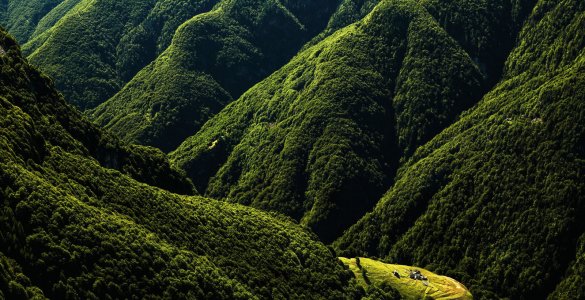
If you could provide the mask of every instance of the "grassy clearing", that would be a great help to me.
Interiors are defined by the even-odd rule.
[[[473,299],[472,295],[464,285],[449,277],[438,275],[424,269],[405,265],[388,264],[368,258],[359,257],[359,264],[355,258],[348,258],[340,257],[339,259],[354,273],[359,284],[366,288],[370,285],[388,284],[399,292],[406,299],[426,299],[449,300],[458,299],[462,300],[469,299]],[[418,270],[428,281],[417,280],[409,278],[410,271]],[[400,275],[400,277],[393,275],[394,270]]]

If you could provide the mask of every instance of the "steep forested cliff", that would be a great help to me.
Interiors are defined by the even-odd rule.
[[[151,180],[153,184],[171,183],[170,190],[189,190],[191,186],[180,173],[169,168],[164,155],[159,150],[122,144],[86,121],[55,91],[51,80],[34,69],[21,57],[19,47],[4,32],[0,32],[0,46],[3,50],[0,59],[0,297],[11,299],[32,298],[73,299],[146,298],[246,299],[255,298],[355,298],[360,294],[351,277],[334,255],[309,232],[281,216],[264,213],[253,209],[198,197],[180,196],[146,184]]]
[[[75,0],[0,1],[0,23],[24,45],[25,60],[14,38],[0,31],[0,299],[174,298],[245,299],[382,299],[452,297],[483,299],[585,299],[585,134],[585,3],[581,0],[151,0]]]
[[[124,140],[158,147],[166,151],[174,150],[184,139],[193,134],[211,117],[253,85],[283,65],[295,55],[302,45],[323,29],[328,18],[335,8],[335,1],[263,1],[224,0],[218,3],[211,12],[196,15],[180,26],[174,36],[171,45],[154,61],[137,74],[121,91],[109,100],[90,112],[89,116],[99,124],[118,133]]]
[[[581,217],[585,211],[585,92],[585,34],[582,29],[585,19],[585,4],[581,1],[540,1],[527,21],[519,37],[519,43],[506,61],[504,79],[472,109],[468,111],[455,123],[417,151],[399,171],[395,183],[374,209],[335,242],[336,248],[346,255],[364,254],[382,257],[390,261],[420,265],[458,278],[467,284],[476,298],[538,299],[550,294],[550,299],[578,299],[583,297],[583,283],[578,281],[583,275],[583,237],[585,225]]]
[[[383,1],[361,21],[341,29],[300,53],[287,65],[251,89],[213,118],[195,135],[184,142],[171,156],[174,163],[185,170],[196,183],[199,190],[209,196],[286,213],[312,228],[324,241],[331,241],[369,210],[391,185],[398,166],[418,148],[454,121],[461,112],[475,104],[497,76],[483,66],[484,62],[503,64],[504,55],[479,41],[488,40],[511,46],[515,35],[509,32],[502,36],[493,33],[505,28],[519,31],[521,17],[515,12],[527,10],[526,3],[509,3],[501,0],[500,13],[496,18],[488,8],[494,3],[485,3],[482,10],[473,3],[460,2],[458,8],[466,12],[441,18],[444,3],[408,1]],[[450,27],[481,31],[480,36],[451,36]],[[478,14],[474,19],[467,18],[474,13]]]

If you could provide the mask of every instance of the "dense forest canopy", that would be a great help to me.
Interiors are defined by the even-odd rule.
[[[328,243],[367,212],[391,185],[397,169],[414,151],[454,121],[461,112],[475,104],[497,76],[481,67],[485,63],[502,65],[505,56],[469,37],[451,36],[448,28],[453,27],[484,31],[483,35],[491,41],[511,45],[514,37],[509,31],[504,35],[494,34],[503,27],[519,31],[517,11],[526,11],[525,3],[501,5],[499,16],[492,15],[488,1],[481,10],[473,3],[459,3],[459,9],[465,12],[443,21],[437,2],[397,1],[382,1],[369,15],[359,22],[344,28],[303,51],[284,67],[253,88],[213,118],[195,135],[187,140],[169,156],[177,166],[183,169],[198,184],[197,188],[208,196],[282,212],[300,220]],[[480,14],[470,21],[467,14]],[[476,48],[487,48],[480,54]]]
[[[89,112],[89,116],[100,125],[116,132],[126,141],[150,145],[160,148],[167,152],[174,150],[183,140],[193,134],[212,116],[252,86],[283,65],[295,55],[302,45],[324,28],[326,21],[334,8],[334,1],[308,1],[302,0],[288,1],[284,4],[278,1],[229,1],[225,0],[220,2],[209,12],[197,15],[181,25],[175,34],[169,47],[150,64],[143,69],[118,93],[101,105]],[[137,58],[144,55],[137,53]]]
[[[51,81],[28,64],[20,55],[19,47],[4,32],[0,32],[0,46],[7,51],[0,59],[1,68],[0,77],[0,204],[0,296],[8,299],[42,297],[57,299],[92,299],[138,297],[233,299],[282,297],[305,298],[340,298],[357,297],[361,291],[356,288],[349,274],[329,249],[315,239],[314,235],[282,216],[272,215],[249,208],[198,197],[180,196],[140,182],[153,179],[155,183],[172,182],[179,191],[188,183],[180,173],[159,161],[165,155],[154,149],[139,150],[139,156],[126,162],[118,157],[128,150],[114,138],[83,119],[55,90]],[[107,159],[100,161],[100,151],[105,151]]]
[[[583,255],[582,240],[585,233],[585,224],[581,217],[585,211],[584,193],[585,189],[585,105],[585,34],[582,26],[585,19],[585,4],[581,1],[540,1],[520,34],[521,41],[506,61],[504,79],[472,109],[464,113],[459,120],[424,146],[400,169],[395,183],[374,209],[335,242],[336,248],[346,255],[364,254],[382,257],[390,261],[419,265],[456,277],[467,283],[475,297],[485,298],[508,297],[512,299],[533,299],[548,295],[553,299],[578,299],[584,296],[584,283],[576,283],[583,274]]]
[[[0,299],[112,299],[116,298],[267,299],[444,299],[451,297],[482,299],[585,299],[585,128],[585,3],[581,0],[171,0],[0,0],[0,55]]]

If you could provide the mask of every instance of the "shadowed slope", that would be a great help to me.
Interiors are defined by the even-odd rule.
[[[299,0],[279,1],[256,1],[228,0],[220,2],[211,12],[196,16],[182,25],[176,33],[170,47],[151,64],[144,69],[114,97],[90,112],[89,116],[102,126],[118,133],[124,140],[158,147],[166,151],[174,150],[183,140],[197,131],[203,123],[250,87],[287,62],[304,43],[321,31],[334,8],[337,1],[303,1]]]
[[[62,0],[12,0],[6,1],[0,1],[0,24],[8,30],[18,41],[23,43],[29,40],[42,18],[50,12],[57,6],[63,2],[67,2]]]
[[[425,7],[413,1],[383,1],[362,21],[338,31],[318,44],[303,51],[286,66],[254,87],[212,119],[194,136],[190,138],[170,155],[176,165],[183,168],[208,196],[286,213],[314,229],[323,240],[330,241],[371,208],[391,182],[400,159],[407,159],[414,150],[452,122],[460,112],[474,104],[481,96],[490,79],[482,74],[477,64],[435,20]]]
[[[55,78],[57,87],[63,92],[67,101],[82,109],[93,108],[112,96],[141,69],[149,63],[169,45],[170,39],[176,28],[194,15],[210,10],[216,1],[208,0],[132,0],[123,2],[110,0],[102,1],[82,0],[70,9],[71,1],[62,9],[67,11],[59,21],[54,20],[64,12],[60,11],[49,17],[43,27],[52,26],[42,31],[24,46],[24,52],[28,54],[31,61],[49,75]]]
[[[374,209],[348,231],[334,245],[346,255],[375,255],[401,263],[425,266],[431,270],[456,277],[467,284],[477,299],[507,297],[514,299],[541,298],[555,291],[550,297],[579,298],[583,290],[575,282],[582,264],[583,250],[577,244],[585,229],[581,216],[585,213],[585,147],[585,94],[585,36],[582,29],[585,21],[585,5],[582,1],[565,0],[561,1],[540,1],[522,31],[518,45],[507,59],[504,80],[475,107],[463,115],[461,119],[417,151],[411,160],[399,171],[396,182]]]
[[[125,147],[86,121],[60,98],[48,78],[40,74],[23,60],[15,43],[1,31],[0,46],[8,52],[0,57],[0,269],[0,295],[21,298],[45,297],[57,299],[160,298],[185,299],[225,299],[294,298],[298,299],[357,298],[356,289],[345,269],[325,246],[316,240],[312,234],[284,218],[245,207],[197,197],[179,196],[139,182],[113,169],[106,168]],[[149,150],[128,163],[119,165],[122,169],[132,167],[137,178],[165,168],[164,162],[148,161]],[[103,162],[92,155],[95,151],[110,147],[109,159]],[[162,173],[172,177],[172,170],[166,169]],[[145,165],[132,165],[145,160]]]

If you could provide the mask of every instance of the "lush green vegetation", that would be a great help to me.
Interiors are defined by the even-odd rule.
[[[4,0],[0,2],[0,24],[6,28],[19,42],[26,42],[31,36],[35,30],[37,25],[42,19],[47,14],[54,8],[60,4],[63,0]]]
[[[424,269],[409,266],[383,263],[379,261],[362,257],[352,258],[346,258],[340,257],[340,260],[349,267],[356,277],[358,283],[367,290],[370,297],[374,296],[374,294],[382,294],[382,299],[424,299],[447,300],[471,300],[473,298],[469,291],[462,284],[451,278],[438,275]],[[419,272],[421,277],[412,278],[411,275],[415,272]]]
[[[505,65],[504,79],[476,106],[464,114],[458,121],[421,148],[398,172],[396,182],[374,209],[334,243],[344,255],[374,255],[394,262],[418,265],[453,277],[466,283],[476,298],[542,299],[548,295],[550,299],[577,299],[583,297],[583,237],[585,226],[582,217],[585,212],[585,59],[585,3],[577,0],[539,1],[520,34],[518,46],[511,53]]]
[[[52,298],[56,299],[137,298],[296,298],[374,299],[470,297],[467,290],[449,277],[435,277],[430,271],[453,277],[468,286],[476,299],[578,299],[585,297],[585,148],[585,3],[581,0],[145,0],[0,1],[0,20],[22,41],[31,61],[54,77],[65,98],[54,90],[53,81],[27,64],[14,40],[0,32],[0,299]],[[390,269],[408,270],[407,264],[424,267],[433,284],[410,285],[390,273]],[[63,99],[85,110],[85,115],[117,135],[100,130]],[[391,265],[365,258],[336,260],[336,255],[380,257]],[[219,201],[192,195],[199,192]],[[132,145],[128,141],[160,148]]]
[[[26,68],[26,77],[16,71],[6,67],[2,79],[3,85],[0,90],[5,98],[9,93],[14,99],[7,99],[27,111],[28,115],[35,120],[46,123],[46,126],[38,127],[39,134],[47,141],[66,150],[94,158],[106,167],[117,169],[139,181],[175,192],[185,194],[194,194],[194,189],[190,181],[186,179],[182,171],[171,168],[166,157],[160,150],[143,146],[127,145],[122,143],[112,135],[104,133],[85,119],[67,104],[61,100],[58,93],[53,89],[51,80],[35,71],[29,71],[30,68],[22,60],[12,61],[11,57],[20,55],[17,45],[2,32],[1,41],[6,44],[1,47],[9,53],[1,58],[6,61],[14,62],[18,67]],[[60,99],[57,102],[50,99]]]
[[[33,63],[55,78],[57,87],[63,92],[67,100],[82,109],[93,108],[112,96],[141,69],[149,63],[168,46],[176,28],[194,15],[210,10],[215,1],[187,0],[112,1],[70,0],[57,7],[39,26],[34,38],[25,45],[24,49]]]
[[[461,112],[476,103],[492,80],[460,45],[463,41],[454,40],[445,29],[463,23],[464,15],[455,15],[443,26],[428,11],[437,3],[421,4],[416,1],[383,1],[361,21],[338,31],[296,56],[289,64],[254,87],[212,119],[195,135],[182,144],[171,156],[176,165],[184,169],[196,183],[199,190],[212,197],[282,212],[302,221],[326,241],[331,241],[372,207],[390,185],[400,161],[409,157],[416,149],[453,122]],[[485,13],[477,17],[474,29],[482,31],[489,42],[497,37],[488,34],[492,28],[483,28],[484,23],[512,27],[513,18],[502,19],[502,25],[495,21],[498,17]],[[460,10],[479,11],[474,3],[466,4],[462,1]],[[489,3],[482,8],[487,11]]]
[[[323,31],[304,46],[305,49],[316,44],[332,34],[336,31],[360,20],[373,10],[373,9],[381,0],[342,0],[336,10],[331,17],[326,27]]]
[[[7,257],[0,251],[0,299],[46,299],[39,288],[31,285],[31,281],[22,271],[21,267],[13,260]]]
[[[326,20],[335,7],[335,1],[328,2],[299,0],[282,2],[261,0],[249,1],[225,1],[220,2],[211,12],[197,15],[182,25],[177,31],[170,47],[151,64],[145,68],[116,95],[91,112],[89,116],[102,126],[118,133],[126,141],[155,146],[166,151],[174,150],[184,139],[193,134],[211,117],[253,85],[286,63],[299,49],[306,42],[324,28]]]
[[[59,2],[61,3],[55,7],[49,12],[39,21],[29,39],[29,41],[35,38],[39,35],[50,29],[52,27],[60,20],[72,9],[82,0],[64,0]]]
[[[128,163],[116,158],[124,146],[86,121],[56,93],[50,80],[39,73],[20,57],[18,46],[2,32],[0,36],[0,45],[6,52],[0,59],[0,286],[1,296],[13,299],[27,298],[80,299],[141,298],[242,299],[267,298],[284,299],[357,298],[363,293],[356,285],[350,274],[327,247],[317,241],[314,235],[284,217],[241,206],[198,197],[181,196],[141,183],[108,166],[116,166],[121,170],[132,168],[131,174],[136,177],[159,173],[157,162],[159,153],[144,147],[131,153]],[[167,168],[163,173],[173,177],[173,171]],[[172,181],[180,187],[180,178],[176,177]]]

